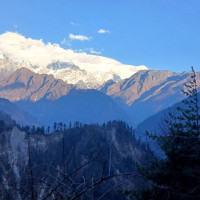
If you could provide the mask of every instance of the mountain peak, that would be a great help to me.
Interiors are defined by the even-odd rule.
[[[42,98],[52,99],[50,100],[56,99],[62,96],[67,94],[74,86],[72,84],[68,84],[65,82],[61,80],[55,79],[53,75],[41,74],[34,73],[34,72],[26,68],[20,68],[9,76],[4,79],[5,80],[0,81],[0,96],[8,99],[12,101],[25,100],[37,101]]]
[[[12,74],[19,74],[20,73],[25,75],[26,74],[35,74],[33,71],[25,67],[22,67],[18,69]]]
[[[148,68],[142,65],[138,66],[130,65],[123,64],[113,59],[101,56],[93,55],[85,53],[78,53],[70,49],[64,49],[57,44],[52,44],[50,43],[46,44],[41,40],[34,39],[25,37],[18,33],[8,32],[0,35],[0,50],[4,52],[14,64],[15,70],[23,66],[27,67],[35,72],[42,74],[53,74],[56,78],[61,79],[70,84],[76,84],[80,88],[97,88],[107,81],[111,79],[115,81],[121,80],[129,77],[135,73],[140,70],[145,70]],[[4,63],[0,68],[8,69],[8,66]]]
[[[168,70],[141,70],[131,76],[130,79],[131,80],[140,79],[140,81],[159,81],[164,79],[168,77],[177,74]]]
[[[164,70],[140,70],[129,78],[118,82],[109,86],[107,89],[106,94],[115,97],[119,96],[123,96],[122,100],[127,104],[130,105],[143,94],[148,91],[152,88],[160,84],[164,81],[169,77],[176,75],[176,73],[170,71]]]

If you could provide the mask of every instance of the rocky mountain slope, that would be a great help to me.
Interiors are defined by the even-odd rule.
[[[181,112],[177,111],[177,107],[186,108],[186,105],[181,101],[177,103],[176,103],[169,107],[160,111],[157,113],[149,117],[139,124],[138,125],[136,129],[136,135],[142,135],[144,136],[146,131],[148,130],[151,133],[156,133],[161,134],[163,133],[163,129],[162,128],[166,125],[165,120],[165,119],[170,120],[169,113],[170,113],[176,116],[180,115],[180,113]],[[199,104],[200,102],[200,93],[198,93],[198,94]]]
[[[37,74],[26,68],[20,68],[13,73],[7,77],[0,81],[0,95],[2,98],[6,98],[12,101],[27,100],[36,101],[42,98],[52,99],[51,100],[60,98],[62,96],[66,95],[74,86],[65,82],[61,80],[55,79],[53,75]]]
[[[100,90],[85,90],[77,89],[75,85],[69,84],[59,79],[55,79],[52,75],[38,74],[31,71],[25,68],[21,68],[16,71],[6,78],[0,81],[0,97],[6,98],[12,101],[18,102],[18,105],[24,110],[38,117],[45,123],[52,123],[59,120],[66,120],[65,122],[80,120],[83,122],[92,123],[102,123],[103,121],[118,119],[125,120],[135,126],[142,121],[155,113],[172,105],[183,99],[184,97],[181,91],[184,87],[184,84],[190,81],[191,72],[175,73],[169,71],[149,70],[139,71],[128,79],[122,80],[118,82],[111,80],[104,84]],[[200,73],[197,71],[197,84],[200,85]],[[71,66],[71,68],[76,68],[75,66]],[[62,67],[58,65],[57,68]]]
[[[54,122],[63,122],[68,124],[70,122],[74,123],[75,121],[79,121],[83,123],[101,123],[106,122],[110,120],[123,120],[127,122],[131,123],[131,119],[127,113],[115,102],[112,99],[112,98],[98,91],[94,90],[72,90],[66,95],[56,100],[49,100],[44,98],[40,100],[35,102],[29,101],[19,101],[15,103],[22,109],[32,114],[38,118],[43,124],[52,126]]]
[[[173,122],[169,114],[170,113],[174,116],[180,116],[181,114],[177,109],[177,107],[183,108],[187,108],[188,110],[187,105],[186,105],[181,101],[177,103],[176,103],[169,107],[160,111],[155,114],[152,115],[140,123],[138,125],[135,129],[135,134],[137,137],[137,139],[139,139],[144,142],[148,142],[150,145],[152,150],[158,154],[163,155],[161,151],[157,149],[159,149],[157,145],[153,140],[148,137],[146,133],[147,131],[151,134],[159,134],[157,135],[167,134],[169,126],[168,125],[166,122],[166,120]],[[200,93],[198,93],[199,105],[200,103]]]
[[[0,111],[4,111],[2,112],[8,114],[12,117],[12,119],[16,121],[16,123],[23,125],[27,125],[32,126],[32,125],[39,126],[40,124],[38,119],[27,112],[26,112],[22,110],[16,105],[8,100],[3,98],[0,98]],[[3,116],[0,116],[0,120],[3,119]]]
[[[129,78],[112,84],[108,86],[107,84],[100,89],[105,93],[110,96],[127,110],[131,116],[132,116],[133,120],[136,124],[142,121],[146,118],[155,113],[170,106],[171,106],[184,98],[184,96],[182,93],[182,89],[184,88],[184,84],[190,81],[190,76],[191,76],[190,72],[174,73],[169,71],[153,70],[147,70],[143,71],[140,71],[135,74]],[[197,72],[197,84],[200,89],[200,72]]]
[[[58,79],[56,79],[51,75],[37,74],[25,68],[21,68],[16,71],[6,78],[0,82],[0,97],[6,98],[13,102],[17,105],[23,110],[37,117],[40,121],[42,123],[46,125],[51,125],[55,122],[59,122],[61,121],[67,123],[76,121],[80,121],[86,123],[101,123],[105,122],[109,120],[124,120],[130,122],[131,120],[127,113],[115,102],[112,99],[112,98],[96,90],[85,90],[75,89],[75,86]]]
[[[12,72],[21,67],[26,67],[37,73],[44,74],[51,74],[55,76],[55,78],[61,79],[70,84],[76,84],[80,88],[97,88],[109,79],[116,80],[127,78],[138,71],[144,69],[148,69],[144,66],[139,66],[125,65],[113,59],[100,56],[83,53],[78,53],[74,51],[69,49],[67,50],[62,48],[57,44],[46,44],[41,40],[37,40],[25,37],[17,33],[8,32],[0,35],[0,69],[2,72],[6,70],[5,74]]]
[[[138,99],[145,93],[151,91],[151,89],[162,84],[169,77],[176,75],[177,74],[170,71],[150,70],[140,71],[133,75],[129,78],[124,80],[122,80],[116,83],[111,84],[106,90],[106,94],[113,97],[114,98],[120,98],[122,102],[128,105],[132,105],[134,101]],[[104,90],[104,86],[103,88],[100,90]]]
[[[48,135],[33,134],[29,135],[15,127],[9,130],[0,133],[0,160],[0,176],[1,192],[0,199],[29,199],[30,195],[36,200],[44,199],[49,195],[48,199],[63,199],[63,197],[67,197],[72,200],[78,193],[82,194],[75,199],[85,199],[98,198],[105,193],[105,198],[121,200],[125,198],[119,193],[119,189],[128,187],[131,188],[140,187],[143,183],[138,176],[134,176],[136,172],[136,167],[135,163],[145,164],[145,157],[149,152],[136,141],[130,128],[123,122],[114,121],[103,126],[93,125],[76,126],[64,131],[57,131]],[[118,175],[107,181],[101,181],[112,175]],[[92,186],[91,190],[89,186],[98,180],[100,180],[99,184]],[[133,174],[133,176],[119,176],[121,174]],[[113,187],[112,192],[107,192]],[[88,192],[83,192],[86,188]],[[75,183],[72,187],[72,183]]]

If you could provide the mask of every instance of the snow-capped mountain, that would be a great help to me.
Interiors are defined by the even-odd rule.
[[[66,82],[69,84],[74,84],[78,86],[78,88],[97,88],[102,84],[103,84],[105,79],[106,80],[112,79],[117,80],[114,76],[113,78],[113,74],[105,73],[92,73],[83,69],[81,69],[77,66],[72,63],[66,62],[54,62],[52,63],[51,63],[45,67],[39,68],[35,70],[35,72],[40,73],[50,74],[54,75],[55,78],[64,80]]]
[[[62,48],[57,44],[52,44],[50,43],[46,44],[41,40],[37,40],[25,37],[17,33],[9,32],[0,35],[0,71],[4,70],[8,73],[17,69],[21,67],[25,67],[30,69],[35,72],[43,74],[53,74],[56,78],[64,80],[65,82],[78,85],[78,87],[83,88],[97,88],[105,82],[111,79],[115,81],[129,77],[138,71],[148,69],[144,66],[139,66],[125,65],[113,59],[107,58],[102,56],[92,55],[84,53],[77,53],[71,49],[65,50],[67,49]]]
[[[14,71],[17,69],[17,64],[13,62],[1,51],[0,52],[0,75],[1,73],[0,78],[0,80],[2,80],[9,75]]]

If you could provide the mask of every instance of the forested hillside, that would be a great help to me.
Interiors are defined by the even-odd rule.
[[[47,135],[43,134],[28,134],[20,130],[14,126],[11,130],[6,130],[0,133],[1,149],[0,180],[1,186],[0,190],[2,199],[80,199],[88,199],[104,197],[111,199],[124,199],[123,191],[129,188],[139,188],[143,186],[144,182],[137,173],[136,162],[146,166],[146,155],[152,155],[147,146],[141,144],[136,141],[132,128],[128,126],[125,122],[119,121],[111,121],[101,126],[82,124],[78,122],[68,128],[63,128],[55,124],[53,133]]]

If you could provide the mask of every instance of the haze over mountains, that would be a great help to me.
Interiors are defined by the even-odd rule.
[[[55,44],[50,43],[46,44],[41,40],[35,40],[30,38],[26,38],[18,33],[8,32],[0,35],[0,97],[7,99],[16,104],[23,110],[38,118],[42,124],[49,125],[58,120],[67,122],[79,120],[85,123],[102,123],[111,120],[123,120],[135,126],[150,116],[182,100],[184,97],[181,91],[190,78],[190,72],[176,73],[165,70],[149,70],[144,66],[140,66],[124,65],[112,59],[100,56],[83,53],[78,53],[72,50],[66,50]],[[197,71],[197,84],[200,85],[200,73]]]
[[[200,38],[200,0],[185,1],[149,0],[125,0],[113,1],[99,0],[95,1],[87,0],[72,1],[68,0],[57,1],[43,0],[29,1],[1,0],[0,5],[0,121],[0,200],[200,200]]]
[[[77,85],[69,84],[59,79],[55,79],[53,75],[38,74],[26,68],[21,68],[16,71],[7,77],[0,81],[0,97],[8,99],[18,105],[23,110],[38,118],[41,123],[45,125],[51,125],[56,121],[58,122],[63,121],[67,123],[76,121],[80,121],[86,123],[102,123],[111,120],[123,120],[134,126],[143,121],[143,120],[159,111],[166,108],[183,99],[184,97],[181,92],[184,85],[190,78],[190,72],[174,73],[169,71],[149,70],[140,71],[127,79],[116,82],[113,81],[109,81],[102,86],[99,90],[87,90],[77,89]],[[199,85],[200,73],[197,72],[197,82]]]
[[[56,121],[62,121],[69,122],[80,121],[86,123],[101,123],[105,122],[109,120],[119,119],[130,122],[129,116],[117,103],[112,100],[112,98],[96,90],[84,90],[76,89],[76,87],[61,80],[56,79],[51,75],[37,74],[25,68],[21,68],[16,71],[8,77],[1,81],[0,82],[0,96],[16,103],[20,107],[24,110],[32,114],[38,118],[43,124],[48,125],[52,125]]]
[[[41,125],[38,119],[30,114],[29,113],[31,112],[25,112],[18,107],[18,106],[6,99],[2,98],[0,98],[0,111],[4,111],[2,112],[9,115],[13,118],[12,119],[16,121],[16,123],[20,124],[24,126],[26,125],[33,126],[39,126]],[[2,120],[2,116],[0,116],[1,121]],[[5,121],[7,122],[8,120],[6,119]]]
[[[146,131],[161,134],[168,130],[168,127],[160,128],[164,121],[168,116],[169,111],[174,111],[177,105],[184,106],[179,102],[186,97],[182,93],[185,84],[191,80],[191,72],[177,73],[165,70],[149,70],[144,67],[125,66],[110,59],[97,56],[76,53],[63,50],[67,54],[73,56],[72,60],[61,57],[58,61],[52,60],[43,62],[35,56],[35,61],[30,57],[34,48],[25,42],[36,43],[31,39],[27,39],[18,34],[8,33],[12,40],[14,36],[26,43],[22,48],[18,43],[16,44],[19,54],[12,53],[13,47],[5,54],[6,47],[0,55],[0,136],[2,140],[1,158],[5,161],[0,165],[4,174],[8,173],[5,166],[10,167],[12,175],[10,177],[18,182],[23,176],[23,170],[31,168],[31,164],[40,166],[46,163],[56,169],[66,171],[65,156],[70,157],[71,152],[75,152],[71,167],[76,170],[76,158],[80,164],[86,162],[88,158],[85,153],[91,153],[91,149],[102,147],[100,157],[105,153],[102,175],[106,166],[106,174],[114,173],[116,174],[129,172],[134,173],[138,171],[136,165],[139,163],[148,166],[148,158],[153,156],[152,152],[159,157],[164,158],[164,154],[155,142],[146,136]],[[98,159],[96,166],[83,168],[77,182],[90,175],[93,184],[94,177],[98,178],[101,164]],[[126,185],[136,188],[141,184],[144,188],[144,181],[134,177],[127,179]],[[58,56],[60,52],[60,47],[50,44],[44,46],[45,51],[50,47],[54,50],[59,48]],[[196,72],[197,89],[200,90],[200,72]],[[121,195],[114,191],[109,199],[118,199]],[[5,188],[5,196],[10,194],[12,190],[12,185]],[[107,184],[105,188],[117,183],[117,178]],[[42,197],[46,190],[37,189],[37,193]],[[18,195],[17,199],[23,199],[24,194],[16,192]],[[23,187],[29,189],[29,184],[22,183]],[[44,176],[33,170],[39,178]],[[4,181],[5,177],[0,175],[0,182]],[[51,183],[51,177],[44,180]],[[103,191],[104,187],[99,187],[98,191]],[[41,184],[34,182],[37,188]],[[22,61],[22,57],[30,60]],[[12,162],[16,168],[11,168]],[[41,61],[42,65],[35,62]]]
[[[176,73],[170,71],[164,70],[146,70],[144,71],[140,71],[129,78],[124,80],[122,80],[116,83],[108,83],[109,85],[107,88],[106,84],[101,90],[105,92],[106,94],[110,96],[127,110],[132,118],[135,124],[142,122],[146,118],[180,101],[185,97],[182,92],[184,85],[190,81],[191,76],[190,72]],[[200,90],[200,74],[198,71],[196,74],[197,84]]]

